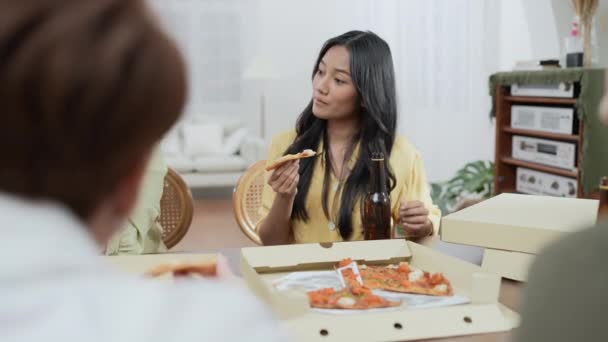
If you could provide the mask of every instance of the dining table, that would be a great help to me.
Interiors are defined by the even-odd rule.
[[[431,236],[415,242],[431,248],[439,252],[477,265],[481,265],[484,249],[480,247],[443,242],[438,236]],[[502,278],[499,298],[499,302],[515,312],[519,312],[522,292],[525,283]],[[441,342],[506,342],[511,341],[512,331],[504,332],[470,335],[442,338],[427,339],[424,341]],[[232,271],[235,275],[239,276],[241,248],[219,248],[217,249],[208,249],[188,251],[181,253],[194,253],[198,254],[203,253],[221,254],[225,256]]]

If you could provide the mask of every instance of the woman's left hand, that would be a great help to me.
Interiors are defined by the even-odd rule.
[[[430,235],[433,229],[432,223],[428,217],[429,211],[427,210],[422,202],[415,200],[413,201],[401,202],[399,211],[400,217],[399,223],[400,223],[405,233],[406,237],[411,238],[421,238]]]

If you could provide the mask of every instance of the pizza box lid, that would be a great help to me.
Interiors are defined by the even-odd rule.
[[[270,305],[299,341],[354,340],[398,340],[402,341],[504,331],[512,330],[518,323],[518,315],[497,302],[501,281],[498,275],[486,273],[480,267],[456,258],[444,255],[427,247],[401,239],[388,240],[363,241],[242,248],[241,253],[241,274],[248,285],[261,299]],[[305,291],[278,291],[273,284],[274,280],[288,273],[309,270],[333,269],[335,263],[345,258],[370,263],[380,264],[407,261],[414,266],[429,272],[442,272],[450,281],[456,292],[469,298],[471,303],[447,307],[424,309],[399,308],[395,311],[366,312],[344,315],[323,314],[310,309]]]
[[[443,217],[441,222],[440,235],[443,241],[504,250],[536,254],[547,244],[565,234],[583,229],[595,224],[597,218],[598,200],[567,198],[504,193],[474,205]]]

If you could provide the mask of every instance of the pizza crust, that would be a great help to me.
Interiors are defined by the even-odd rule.
[[[295,154],[288,154],[277,159],[265,168],[266,171],[270,171],[274,170],[278,168],[284,164],[292,160],[301,159],[315,156],[316,152],[310,149],[306,149],[299,153]]]

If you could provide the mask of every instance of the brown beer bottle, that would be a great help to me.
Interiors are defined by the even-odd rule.
[[[601,179],[599,187],[599,200],[598,217],[597,221],[602,221],[608,219],[608,177],[603,176]]]
[[[369,191],[364,200],[363,207],[362,223],[364,230],[364,236],[365,240],[391,239],[391,201],[389,196],[385,170],[385,161],[383,153],[372,153],[372,162],[373,166],[371,172],[371,179]]]

